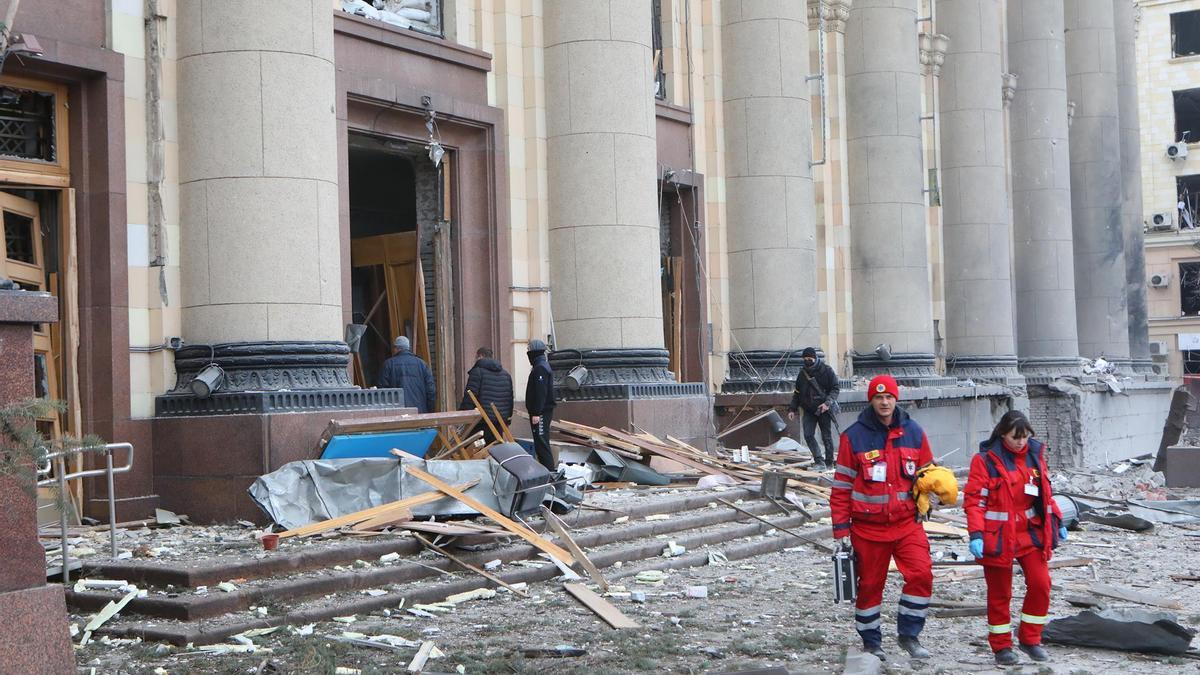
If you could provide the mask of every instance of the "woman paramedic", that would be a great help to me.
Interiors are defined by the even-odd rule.
[[[1034,431],[1027,417],[1019,411],[1010,411],[1004,415],[972,461],[964,498],[972,555],[984,568],[987,591],[988,640],[998,665],[1015,665],[1020,660],[1013,650],[1010,611],[1014,560],[1020,564],[1025,578],[1026,588],[1017,635],[1020,650],[1038,663],[1048,660],[1048,654],[1041,644],[1041,634],[1047,620],[1051,583],[1048,565],[1053,549],[1067,537],[1060,510],[1052,498],[1050,482],[1046,469],[1046,445],[1034,438]]]

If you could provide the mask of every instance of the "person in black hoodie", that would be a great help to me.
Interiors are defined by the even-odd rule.
[[[794,419],[799,409],[803,410],[803,430],[805,441],[814,459],[813,470],[822,471],[834,465],[834,456],[837,449],[833,444],[832,427],[838,408],[837,400],[840,393],[838,377],[832,368],[818,359],[816,349],[809,347],[802,351],[803,366],[797,378],[788,414],[789,419]],[[824,461],[817,443],[815,429],[820,426],[824,448]]]
[[[468,372],[468,376],[459,410],[473,410],[475,406],[467,392],[473,392],[495,427],[499,426],[491,405],[495,404],[506,426],[510,423],[513,407],[513,384],[511,376],[493,356],[492,350],[487,347],[480,347],[476,353],[477,360]],[[485,442],[490,443],[497,440],[487,423],[481,422]]]
[[[527,354],[532,367],[527,384],[525,402],[530,418],[536,457],[539,462],[553,473],[556,469],[550,445],[550,428],[556,401],[553,380],[553,373],[546,356],[546,345],[542,340],[534,339],[528,343]]]

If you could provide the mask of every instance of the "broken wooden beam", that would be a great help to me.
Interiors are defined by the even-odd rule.
[[[504,516],[495,510],[434,476],[414,467],[406,467],[405,472],[423,481],[481,513],[534,546],[569,566],[575,562],[574,557],[567,551],[557,546],[525,527]]]
[[[370,508],[335,518],[322,521],[279,533],[280,539],[298,536],[310,536],[341,527],[354,525],[381,515],[398,511],[416,506],[435,502],[447,496],[438,491],[431,491],[386,504]],[[480,482],[476,479],[459,485],[454,489],[467,490]]]
[[[578,600],[611,626],[616,629],[629,628],[640,628],[639,624],[628,617],[606,600],[582,584],[569,582],[563,584],[564,588]]]
[[[592,580],[604,591],[608,591],[608,584],[599,570],[591,561],[568,533],[568,528],[560,518],[543,505],[542,510],[544,520],[576,558]]]

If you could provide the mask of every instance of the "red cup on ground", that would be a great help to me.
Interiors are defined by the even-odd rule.
[[[262,535],[261,540],[264,550],[273,550],[277,549],[279,538],[279,534],[270,533]]]

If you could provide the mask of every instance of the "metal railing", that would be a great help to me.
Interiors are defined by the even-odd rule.
[[[38,467],[38,487],[57,485],[59,493],[59,523],[61,530],[62,576],[64,585],[69,584],[69,557],[67,511],[67,481],[102,475],[106,477],[109,512],[110,556],[115,560],[117,556],[114,481],[114,475],[129,472],[132,468],[134,460],[134,449],[131,443],[111,443],[101,446],[90,446],[47,453],[42,465]],[[67,458],[77,455],[103,452],[105,459],[105,468],[84,470],[67,473]],[[126,450],[125,465],[113,468],[113,455],[116,450]]]

